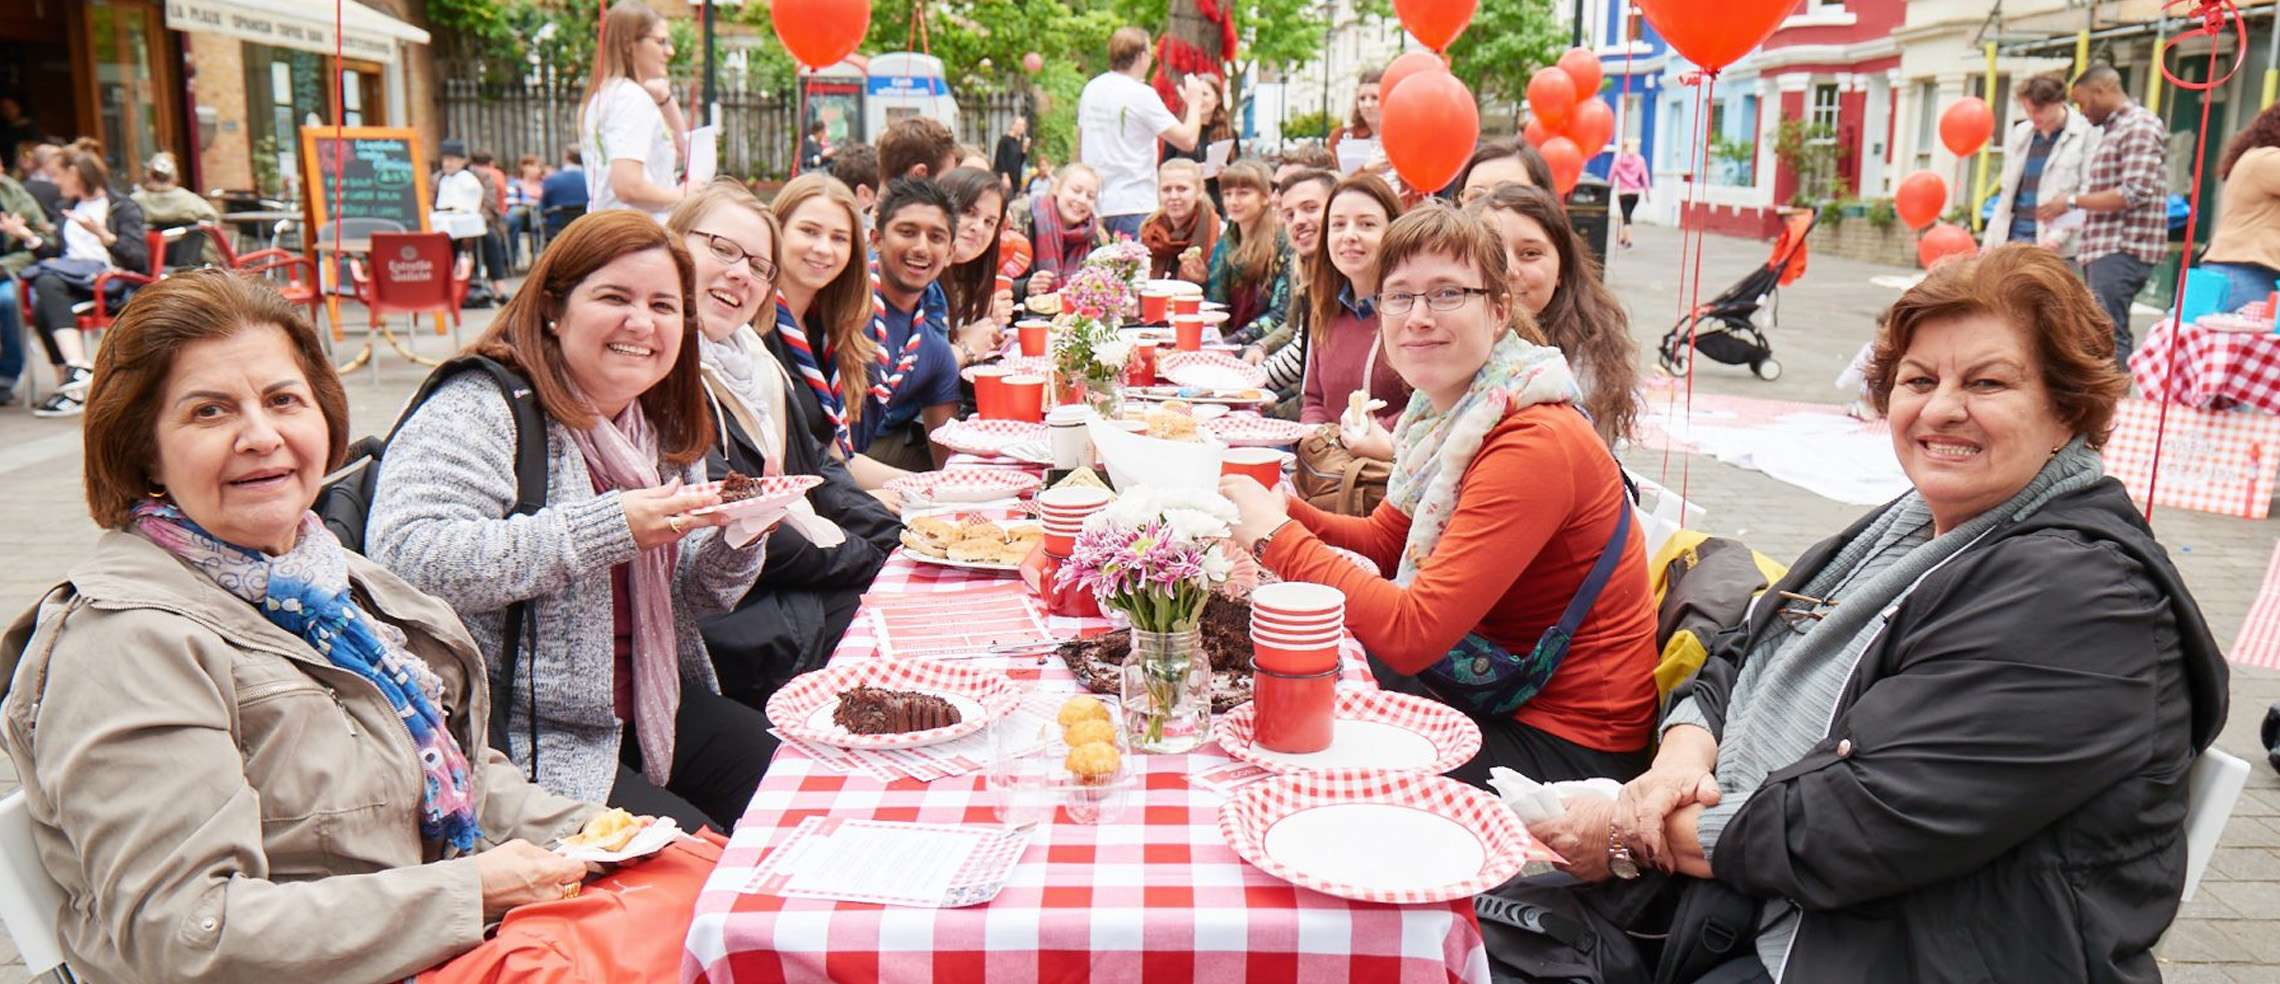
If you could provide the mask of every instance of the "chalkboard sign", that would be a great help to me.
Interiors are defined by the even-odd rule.
[[[304,162],[303,186],[313,229],[321,229],[335,217],[387,219],[399,223],[404,231],[428,230],[427,172],[416,132],[411,128],[355,127],[335,128],[328,126],[303,126],[300,133]],[[352,240],[358,237],[353,228],[349,234]],[[336,194],[335,175],[341,180]]]

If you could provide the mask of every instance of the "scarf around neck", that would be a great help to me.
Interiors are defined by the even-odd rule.
[[[137,532],[225,590],[252,605],[272,623],[305,642],[332,665],[356,674],[377,687],[411,736],[424,777],[419,822],[422,838],[445,843],[462,852],[472,851],[481,837],[469,763],[441,708],[442,682],[409,647],[400,629],[370,617],[356,603],[349,581],[345,549],[313,512],[303,514],[296,546],[276,557],[218,540],[169,502],[145,501],[135,507],[133,524]]]
[[[1179,266],[1179,254],[1191,247],[1200,248],[1206,259],[1217,243],[1220,219],[1208,198],[1201,198],[1184,226],[1177,228],[1161,210],[1150,216],[1143,224],[1140,231],[1141,243],[1151,254],[1151,277],[1162,278],[1175,276]]]
[[[831,356],[828,333],[819,331],[820,343],[811,342],[807,329],[792,312],[787,300],[779,292],[776,310],[776,326],[792,356],[801,379],[815,397],[833,431],[833,440],[843,459],[854,455],[845,401],[841,397],[838,363]]]
[[[1049,195],[1039,198],[1032,206],[1032,223],[1034,235],[1034,259],[1036,269],[1053,271],[1057,276],[1065,272],[1073,272],[1089,254],[1098,237],[1097,216],[1078,226],[1065,228],[1054,199]]]
[[[643,776],[662,789],[670,777],[681,683],[671,597],[677,545],[669,544],[639,551],[628,563],[628,603],[634,629],[632,661],[636,734],[643,754]],[[593,477],[606,489],[619,492],[660,487],[660,442],[638,399],[629,402],[614,421],[599,415],[590,427],[569,431]]]
[[[1487,434],[1511,412],[1542,403],[1575,402],[1579,390],[1559,349],[1530,344],[1508,330],[1499,337],[1465,394],[1447,411],[1438,410],[1423,391],[1413,393],[1394,430],[1395,457],[1389,478],[1386,501],[1411,518],[1395,582],[1407,586],[1437,545],[1457,507],[1462,480]]]
[[[760,342],[750,326],[741,326],[724,340],[716,341],[699,333],[700,365],[713,372],[755,418],[759,432],[751,436],[759,442],[771,465],[779,466],[785,441],[784,374],[773,357],[763,354],[755,358]]]

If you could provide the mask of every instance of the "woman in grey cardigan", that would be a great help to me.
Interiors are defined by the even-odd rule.
[[[521,291],[473,348],[528,378],[545,415],[549,484],[546,506],[532,515],[507,516],[517,496],[515,418],[489,378],[467,372],[442,385],[400,428],[385,457],[368,526],[369,554],[412,583],[450,602],[467,623],[499,682],[505,608],[522,601],[536,626],[524,637],[512,690],[496,691],[510,707],[511,756],[553,792],[677,818],[689,830],[709,821],[725,829],[742,813],[776,746],[763,714],[722,697],[697,628],[700,619],[728,610],[752,585],[762,564],[759,529],[719,528],[722,516],[688,514],[718,498],[681,485],[701,481],[702,458],[713,439],[699,372],[690,257],[679,241],[639,213],[617,211],[582,217],[550,245]]]

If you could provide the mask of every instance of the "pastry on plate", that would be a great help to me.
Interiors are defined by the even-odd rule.
[[[1087,718],[1064,727],[1064,742],[1072,747],[1097,742],[1113,744],[1115,739],[1115,726],[1106,719]]]
[[[643,829],[651,822],[651,818],[636,817],[622,808],[610,808],[591,819],[579,833],[563,839],[562,846],[569,849],[592,849],[611,852],[622,850]]]
[[[763,493],[765,483],[759,479],[730,470],[721,482],[718,492],[723,502],[735,502],[757,497]]]
[[[1072,747],[1064,759],[1064,766],[1071,774],[1076,784],[1083,786],[1096,786],[1105,785],[1112,781],[1121,768],[1121,756],[1113,745],[1106,742],[1093,742]]]
[[[1071,697],[1062,704],[1058,712],[1057,721],[1065,728],[1080,721],[1089,720],[1110,721],[1110,715],[1106,706],[1100,701],[1092,697],[1080,695]]]
[[[833,723],[853,734],[870,735],[906,733],[931,730],[961,723],[962,716],[956,707],[940,696],[916,691],[900,691],[858,685],[841,693],[833,713]]]

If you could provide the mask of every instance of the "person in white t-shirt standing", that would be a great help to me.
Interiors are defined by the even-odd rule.
[[[1183,151],[1191,151],[1217,103],[1218,91],[1209,78],[1191,73],[1182,84],[1185,118],[1176,117],[1145,79],[1152,65],[1151,40],[1145,29],[1128,26],[1115,31],[1110,40],[1110,70],[1094,78],[1083,88],[1078,105],[1079,159],[1097,172],[1101,182],[1098,208],[1104,228],[1114,237],[1137,238],[1142,222],[1156,210],[1157,139]]]
[[[661,219],[684,197],[678,168],[689,130],[666,75],[673,49],[666,20],[640,0],[616,0],[605,17],[599,62],[579,113],[579,128],[589,194],[589,212],[615,208],[641,210]]]

